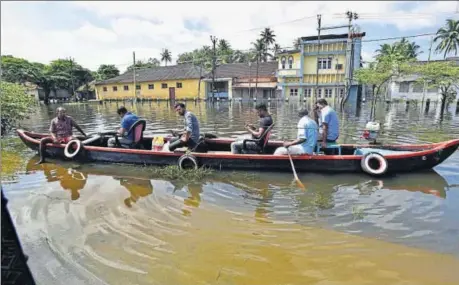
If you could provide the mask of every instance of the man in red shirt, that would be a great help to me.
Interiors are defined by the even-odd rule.
[[[44,155],[45,148],[47,143],[56,143],[66,144],[73,139],[73,126],[86,137],[86,135],[79,125],[74,121],[72,117],[66,115],[64,107],[58,107],[56,110],[57,117],[54,118],[51,122],[49,131],[51,135],[50,137],[46,137],[41,139],[39,148],[40,160],[37,164],[44,163],[45,161]]]

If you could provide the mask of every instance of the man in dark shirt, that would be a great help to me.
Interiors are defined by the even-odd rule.
[[[128,145],[132,143],[134,140],[134,134],[133,132],[128,136],[127,132],[129,131],[131,127],[135,122],[139,120],[139,118],[134,114],[130,112],[123,106],[121,106],[117,111],[118,114],[121,118],[121,126],[117,133],[119,137],[118,139],[120,144],[124,144]],[[108,147],[115,147],[116,145],[116,138],[110,138],[107,143]]]
[[[258,130],[251,124],[246,124],[245,126],[248,132],[251,133],[253,139],[258,139],[265,133],[266,129],[272,125],[273,121],[271,116],[268,112],[265,104],[260,104],[255,107],[258,115],[260,117]],[[237,140],[231,144],[231,152],[234,154],[242,154],[243,140]],[[246,144],[247,149],[252,150],[257,150],[262,146],[263,142],[257,143],[248,141]]]
[[[169,150],[173,151],[178,148],[186,146],[191,149],[195,148],[198,143],[200,135],[199,124],[198,120],[194,114],[186,110],[185,104],[181,103],[177,103],[174,107],[175,111],[181,116],[185,117],[185,129],[180,133],[178,133],[179,137],[175,138],[170,141]]]
[[[65,144],[73,139],[73,126],[86,137],[86,135],[79,125],[74,121],[72,117],[66,115],[66,110],[62,107],[58,107],[56,110],[56,116],[51,122],[49,131],[51,136],[40,139],[39,149],[40,159],[36,164],[40,164],[45,162],[44,154],[45,148],[47,143],[61,143]]]

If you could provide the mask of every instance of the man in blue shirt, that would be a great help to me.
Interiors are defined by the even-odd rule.
[[[320,112],[319,123],[321,128],[319,142],[321,140],[322,148],[326,148],[327,142],[335,142],[339,137],[339,122],[338,117],[335,111],[330,107],[325,99],[320,99],[316,102],[316,106]]]
[[[127,111],[126,107],[121,106],[117,111],[118,114],[121,118],[121,127],[118,131],[117,133],[119,137],[118,139],[121,145],[122,144],[131,144],[134,140],[134,132],[133,132],[127,136],[127,133],[133,124],[139,119],[136,115],[132,113]],[[108,147],[115,147],[116,145],[116,139],[111,137],[108,141]]]
[[[286,155],[289,153],[293,155],[297,155],[306,154],[312,155],[317,142],[318,136],[318,126],[316,122],[308,116],[308,110],[304,109],[297,113],[301,119],[298,123],[297,128],[298,128],[297,139],[291,142],[284,142],[284,146],[276,149],[273,155]]]

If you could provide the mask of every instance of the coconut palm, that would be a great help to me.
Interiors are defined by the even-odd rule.
[[[280,53],[282,49],[280,45],[276,43],[273,46],[272,50],[274,57],[274,59],[278,59],[277,58],[278,53]]]
[[[447,19],[446,21],[446,25],[438,30],[436,34],[437,35],[434,39],[434,43],[435,42],[439,41],[435,51],[438,53],[444,53],[444,57],[445,59],[447,54],[452,54],[457,55],[459,47],[459,20]]]
[[[220,39],[218,43],[218,48],[217,53],[222,63],[230,63],[232,60],[232,56],[233,52],[228,41],[224,40],[225,39]]]
[[[293,45],[294,49],[300,49],[301,44],[302,42],[301,38],[296,38],[295,40],[294,38]]]
[[[162,53],[160,54],[161,58],[161,62],[162,60],[165,64],[165,66],[167,66],[167,62],[171,62],[172,60],[171,52],[166,48],[167,49],[164,49]]]
[[[272,30],[268,27],[269,28],[265,28],[260,34],[260,36],[264,43],[265,51],[264,49],[263,61],[266,62],[269,54],[268,51],[270,45],[275,43],[275,39],[276,35],[275,35],[273,30]]]
[[[265,54],[265,49],[266,51],[264,39],[260,38],[261,39],[257,39],[255,43],[254,41],[252,44],[253,45],[252,50],[253,56],[253,60],[256,60],[256,66],[257,64],[256,71],[256,75],[255,94],[255,98],[257,95],[258,80],[259,66],[259,62],[264,58]]]

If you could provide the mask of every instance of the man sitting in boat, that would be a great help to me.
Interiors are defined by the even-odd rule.
[[[123,106],[122,106],[118,108],[117,112],[118,114],[121,118],[121,128],[118,130],[117,135],[119,136],[118,140],[121,145],[130,145],[134,140],[134,132],[131,132],[128,137],[126,134],[134,123],[139,120],[138,116],[137,116],[131,112],[130,112]],[[117,145],[116,142],[116,138],[110,138],[107,143],[108,147],[114,147]]]
[[[251,124],[246,124],[245,126],[247,131],[251,133],[253,139],[258,139],[264,134],[265,130],[273,124],[273,121],[271,116],[268,112],[265,104],[258,104],[255,108],[260,119],[259,122],[259,126],[258,130]],[[231,144],[231,152],[234,154],[241,154],[243,146],[243,140],[237,140]],[[262,146],[259,145],[264,143],[262,142],[258,144],[254,142],[248,141],[245,146],[250,150],[256,150]]]
[[[195,115],[189,111],[186,110],[185,104],[181,103],[177,103],[174,107],[175,110],[179,115],[184,117],[185,121],[185,127],[183,131],[178,133],[173,132],[178,136],[170,141],[169,150],[173,151],[178,148],[186,146],[191,149],[193,149],[198,145],[200,135],[199,122]]]
[[[330,107],[325,99],[320,99],[316,102],[316,106],[320,113],[319,120],[320,132],[319,141],[321,142],[322,148],[326,148],[327,143],[335,143],[339,136],[339,122],[338,117],[335,111]]]
[[[72,131],[74,126],[81,134],[86,137],[86,135],[79,125],[74,121],[72,117],[66,115],[66,110],[62,107],[58,107],[56,110],[56,116],[51,122],[49,131],[51,135],[50,137],[46,137],[41,139],[39,149],[40,159],[36,164],[40,164],[45,162],[45,148],[47,143],[61,143],[65,144],[73,139],[73,133]]]
[[[283,146],[276,149],[273,155],[286,155],[289,153],[292,155],[298,155],[307,154],[312,155],[317,142],[318,136],[318,125],[313,119],[308,116],[309,112],[305,108],[298,113],[298,114],[301,119],[299,121],[297,127],[298,128],[297,139],[291,142],[284,142]]]

